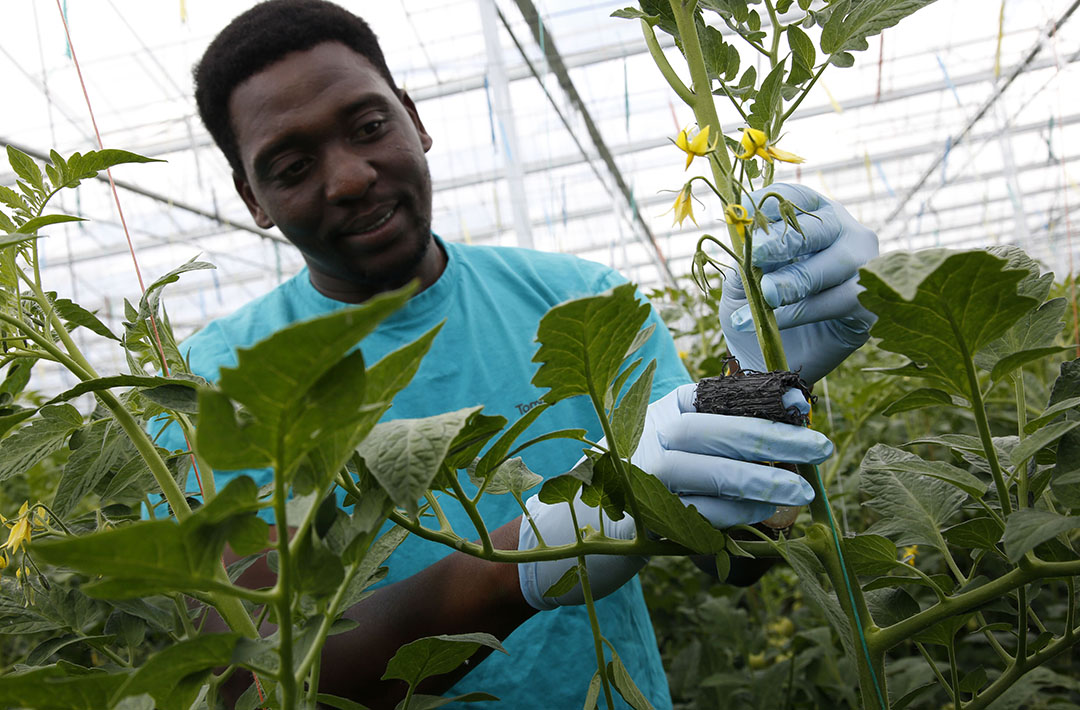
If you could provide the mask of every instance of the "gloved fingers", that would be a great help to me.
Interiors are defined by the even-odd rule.
[[[876,320],[876,316],[862,305],[857,296],[863,290],[856,275],[847,280],[795,303],[776,308],[774,312],[780,331],[814,323],[841,320],[845,322],[846,327],[856,332],[866,333]],[[753,318],[747,305],[732,313],[730,320],[735,331],[748,333],[753,332]]]
[[[577,563],[577,559],[566,559],[518,564],[519,584],[523,597],[530,605],[539,610],[552,609],[560,605],[579,604],[584,602],[580,584],[557,598],[547,597],[543,594],[560,579],[565,572]],[[591,555],[586,558],[593,594],[597,598],[607,595],[631,579],[645,563],[646,558],[637,556]],[[526,508],[547,545],[571,544],[575,539],[574,522],[565,503],[550,505],[541,502],[535,495],[526,501]],[[619,521],[612,521],[604,517],[604,531],[610,537],[629,539],[635,534],[634,523],[628,515]],[[599,509],[588,507],[577,498],[574,503],[579,525],[599,529]],[[538,546],[538,540],[532,526],[524,519],[520,522],[518,550],[527,550]]]
[[[777,507],[773,504],[747,500],[732,500],[706,496],[697,496],[690,495],[681,497],[683,504],[692,505],[715,527],[721,529],[742,524],[752,524],[766,519],[775,513]]]
[[[808,504],[814,497],[813,488],[799,475],[778,467],[679,451],[666,452],[663,472],[655,473],[669,489],[680,495],[699,495],[736,500],[750,500],[779,505],[797,506]]]
[[[858,268],[863,263],[852,251],[843,249],[846,239],[841,239],[835,244],[826,249],[775,268],[762,276],[761,283],[762,294],[768,304],[773,308],[798,302],[812,295],[845,282],[850,279],[857,276]]]
[[[814,212],[824,205],[830,203],[825,197],[813,190],[802,185],[786,183],[775,183],[767,187],[760,188],[752,192],[748,198],[745,193],[741,201],[743,205],[750,212],[755,203],[759,202],[765,194],[772,192],[777,193],[800,209],[810,212]],[[769,221],[774,222],[781,220],[778,201],[770,197],[762,206],[762,212]]]
[[[876,234],[853,218],[841,204],[829,200],[806,187],[778,184],[753,193],[757,198],[764,192],[775,191],[809,214],[796,212],[795,216],[802,234],[782,220],[776,199],[767,199],[761,211],[770,222],[768,231],[754,233],[753,263],[767,272],[800,257],[816,253],[834,246],[843,247],[836,258],[848,257],[856,264],[864,263],[878,254],[878,244]]]
[[[810,413],[811,406],[806,397],[801,390],[794,388],[788,388],[781,397],[782,405],[787,409],[794,407],[801,413],[805,415]]]
[[[832,442],[821,433],[805,427],[750,417],[735,416],[687,412],[672,421],[665,421],[657,428],[657,437],[664,450],[664,456],[679,452],[704,456],[708,464],[721,467],[726,459],[745,461],[776,461],[790,463],[820,463],[831,455],[834,448]]]
[[[845,282],[814,295],[801,302],[779,308],[774,311],[779,328],[783,330],[817,322],[838,321],[844,322],[846,327],[860,333],[866,333],[876,321],[877,316],[865,308],[857,297],[864,289],[858,282],[858,276],[853,276]]]

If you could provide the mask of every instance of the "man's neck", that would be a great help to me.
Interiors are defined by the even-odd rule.
[[[448,257],[441,243],[433,237],[420,260],[407,276],[392,282],[388,281],[378,282],[351,280],[329,275],[309,262],[309,277],[313,287],[322,295],[337,301],[353,304],[362,303],[379,294],[400,288],[412,281],[418,281],[418,289],[414,296],[432,286],[441,276],[445,270]]]

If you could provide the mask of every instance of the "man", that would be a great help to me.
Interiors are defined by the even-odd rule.
[[[201,117],[233,168],[235,186],[260,228],[276,226],[301,251],[308,268],[275,290],[212,324],[185,342],[193,371],[215,381],[221,368],[235,365],[237,352],[291,323],[344,307],[415,279],[422,290],[360,345],[369,363],[446,320],[412,384],[396,398],[387,418],[425,416],[477,404],[513,420],[544,393],[531,385],[537,321],[548,309],[570,298],[600,293],[624,280],[606,267],[561,255],[445,243],[431,235],[431,183],[424,154],[433,146],[413,102],[394,83],[375,38],[363,20],[323,0],[272,0],[239,16],[215,39],[196,68],[196,95]],[[501,697],[504,707],[577,708],[596,664],[580,589],[554,600],[542,596],[568,563],[495,566],[410,537],[390,559],[388,585],[348,612],[359,629],[332,637],[323,658],[320,688],[376,707],[391,706],[404,689],[378,682],[387,660],[402,643],[429,634],[486,631],[503,638],[510,655],[497,654],[432,686],[454,695],[480,689]],[[639,354],[658,363],[646,431],[635,459],[720,527],[765,519],[778,504],[801,505],[813,498],[808,485],[792,473],[751,463],[760,460],[821,461],[832,452],[830,441],[806,428],[694,413],[692,386],[663,324],[653,315],[657,330]],[[596,588],[609,596],[597,603],[601,629],[620,654],[640,688],[658,708],[671,707],[667,687],[636,573],[642,560],[589,560]],[[802,325],[803,311],[787,324],[818,352],[841,358],[865,340],[867,325],[854,300],[854,266],[826,274],[809,257],[812,299],[780,277],[774,291],[799,308],[822,295],[830,299],[825,324]],[[489,497],[480,508],[498,547],[523,549],[536,543],[509,496]],[[601,436],[589,405],[578,397],[547,411],[530,431],[586,426],[593,441]],[[863,257],[876,249],[876,239],[844,214],[821,221],[830,231],[815,238],[813,252],[855,240]],[[524,453],[529,467],[547,477],[567,471],[582,452],[573,443],[547,442]],[[529,501],[530,511],[548,540],[568,530],[566,508]],[[806,209],[832,213],[834,207],[811,192],[790,189]],[[743,313],[734,287],[725,289],[725,319]],[[265,483],[269,472],[214,472],[221,486],[230,476],[246,473]],[[463,511],[447,510],[457,531],[471,529]],[[773,268],[802,254],[786,242]],[[835,363],[809,358],[794,365],[829,370]],[[165,431],[162,445],[183,447],[174,431]],[[749,362],[760,356],[749,340],[740,351]]]

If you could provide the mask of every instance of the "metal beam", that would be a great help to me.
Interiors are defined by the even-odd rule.
[[[246,231],[268,240],[288,244],[289,242],[283,237],[249,225],[242,224],[182,201],[176,200],[168,196],[125,181],[114,180],[115,185],[119,188],[157,201],[178,209],[204,217],[224,226],[237,230]],[[0,137],[0,144],[9,145],[38,160],[45,161],[51,161],[50,157],[42,152]],[[107,176],[99,173],[94,179],[108,184],[109,180]]]
[[[1043,48],[1046,42],[1053,37],[1069,19],[1080,4],[1080,0],[1075,0],[1052,26],[1040,36],[1024,57],[995,88],[972,117],[967,120],[959,132],[948,141],[946,150],[942,151],[925,170],[922,175],[898,202],[882,223],[886,226],[897,217],[943,162],[950,151],[962,143],[968,136],[974,126],[989,110],[1012,84],[1027,68]],[[1080,50],[1070,57],[1069,62],[1080,59]]]
[[[556,47],[554,39],[546,28],[532,0],[513,0],[530,28],[537,43],[543,50],[548,64],[570,102],[576,108],[585,124],[588,133],[601,159],[607,167],[626,203],[640,232],[641,237],[646,240],[657,260],[657,265],[674,286],[675,279],[662,254],[650,229],[637,208],[636,200],[633,195],[582,98],[575,87],[564,62]]]

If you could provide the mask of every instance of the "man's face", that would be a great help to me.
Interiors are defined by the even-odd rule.
[[[441,261],[431,243],[431,180],[424,154],[432,144],[410,99],[394,92],[369,60],[342,44],[328,41],[305,51],[292,53],[238,85],[231,95],[228,109],[246,175],[233,178],[256,223],[264,229],[275,225],[301,251],[310,268],[312,282],[323,294],[349,301],[359,301],[418,276],[426,287],[441,273]]]

